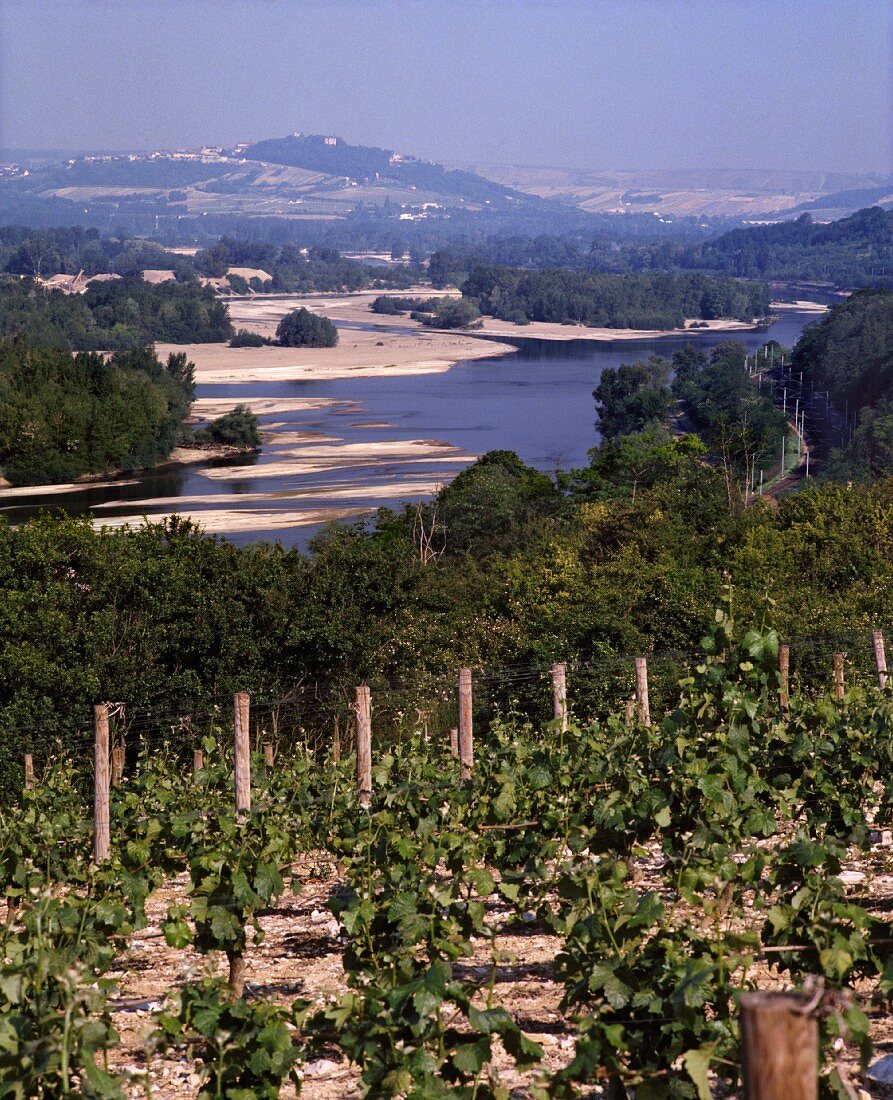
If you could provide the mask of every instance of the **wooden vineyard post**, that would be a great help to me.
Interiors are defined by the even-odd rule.
[[[469,780],[472,774],[474,753],[473,744],[473,711],[472,676],[470,668],[460,668],[458,676],[458,708],[459,712],[458,743],[461,766],[461,772],[463,780]]]
[[[818,1023],[813,1013],[802,1011],[808,1002],[803,996],[791,993],[759,991],[745,994],[740,997],[742,1032],[742,1055],[745,1100],[818,1100]]]
[[[788,644],[783,644],[779,646],[779,676],[780,680],[779,693],[779,700],[782,711],[787,711],[789,706],[789,667],[790,653]]]
[[[647,669],[647,662],[645,657],[636,657],[635,661],[636,683],[636,698],[638,710],[638,719],[641,725],[651,727]]]
[[[203,749],[199,748],[193,749],[193,775],[194,775],[203,769],[204,763],[204,754]]]
[[[94,761],[94,862],[100,864],[109,858],[110,850],[110,771],[109,748],[109,709],[107,704],[103,703],[94,706],[94,738],[95,742]]]
[[[34,785],[34,779],[33,756],[31,753],[26,753],[24,757],[24,784],[26,789],[32,789]]]
[[[250,698],[248,693],[242,692],[234,694],[234,759],[235,781],[235,807],[237,813],[247,813],[251,808],[250,738]]]
[[[265,765],[268,769],[272,770],[274,766],[274,752],[272,743],[268,742],[264,742],[263,747]]]
[[[845,693],[844,668],[844,654],[841,652],[834,652],[833,660],[835,696],[838,701],[843,700]]]
[[[125,746],[119,743],[113,746],[111,752],[111,757],[112,769],[111,780],[112,786],[119,787],[123,779],[125,763]]]
[[[340,728],[337,715],[334,719],[332,754],[333,763],[339,763],[341,759],[341,751]]]
[[[887,669],[885,653],[885,647],[883,633],[880,631],[873,631],[872,638],[875,658],[878,678],[878,685],[880,690],[883,691],[887,684]]]
[[[568,726],[567,690],[566,685],[566,666],[562,663],[554,663],[550,671],[552,686],[553,718],[560,723],[560,730],[566,733]]]
[[[356,700],[355,704],[357,745],[357,781],[360,804],[368,808],[371,802],[372,781],[371,768],[372,759],[371,746],[371,691],[368,685],[356,687]]]
[[[627,727],[633,726],[635,720],[636,702],[636,697],[634,693],[628,697],[625,704],[625,723]]]
[[[458,728],[454,727],[449,730],[450,753],[455,757],[458,757],[459,753],[459,733]]]

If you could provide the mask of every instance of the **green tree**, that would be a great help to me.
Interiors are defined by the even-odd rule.
[[[333,347],[339,342],[337,329],[329,319],[313,313],[302,307],[288,313],[277,326],[276,335],[277,339],[282,346],[297,347],[303,346],[320,348]]]

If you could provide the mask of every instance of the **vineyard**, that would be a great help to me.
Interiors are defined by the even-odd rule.
[[[772,629],[736,633],[726,607],[686,669],[657,668],[650,686],[644,660],[627,669],[626,690],[611,708],[582,669],[504,672],[486,700],[473,700],[471,674],[459,676],[459,698],[422,705],[405,689],[360,688],[340,710],[305,708],[300,726],[284,722],[281,712],[240,694],[231,719],[224,708],[180,719],[147,713],[128,723],[125,708],[102,704],[89,737],[52,749],[34,733],[20,794],[0,815],[0,873],[8,908],[0,984],[0,1097],[186,1097],[370,1097],[567,1100],[585,1096],[702,1098],[734,1094],[742,1075],[741,995],[757,990],[800,990],[801,1017],[818,1029],[820,1086],[826,1095],[855,1098],[870,1059],[893,1041],[887,1018],[893,983],[893,846],[893,702],[880,638],[860,640],[864,661],[783,646]]]

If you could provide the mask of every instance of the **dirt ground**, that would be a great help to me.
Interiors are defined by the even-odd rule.
[[[184,876],[154,893],[148,904],[149,926],[133,935],[115,977],[120,986],[113,1020],[122,1040],[110,1058],[110,1066],[126,1077],[127,1097],[145,1098],[148,1073],[153,1100],[172,1100],[194,1096],[200,1080],[192,1063],[174,1054],[163,1057],[147,1049],[153,1016],[171,992],[209,966],[224,974],[225,960],[204,958],[193,951],[168,948],[159,928],[169,905],[184,899],[187,882]],[[337,925],[326,907],[327,900],[339,884],[332,865],[323,858],[310,856],[294,869],[303,885],[300,896],[284,895],[276,907],[260,916],[265,942],[249,949],[246,995],[270,997],[285,1006],[302,997],[320,1005],[346,989]],[[543,1046],[543,1066],[519,1073],[508,1056],[499,1050],[492,1066],[501,1083],[521,1100],[543,1067],[554,1071],[573,1057],[575,1028],[559,1007],[563,987],[553,979],[554,960],[562,942],[532,921],[526,925],[497,904],[488,910],[488,919],[497,931],[495,949],[498,953],[496,1002],[508,1010],[529,1037]],[[893,847],[876,847],[868,859],[846,865],[842,876],[856,901],[885,918],[893,911]],[[359,1095],[359,1073],[334,1045],[311,1057],[303,1067],[302,1096],[308,1100],[348,1100]],[[855,1052],[848,1049],[839,1056],[853,1077],[858,1100],[893,1100],[893,1086],[858,1077]],[[870,1017],[875,1060],[893,1055],[893,1020],[864,1003]],[[490,943],[480,942],[474,956],[455,965],[456,972],[486,982],[492,960]],[[762,960],[751,971],[762,989],[788,988],[788,981]],[[653,865],[645,864],[636,872],[639,888],[660,888]],[[294,1097],[294,1087],[287,1085],[281,1096]],[[856,994],[864,998],[867,990],[856,988]],[[686,919],[698,915],[688,910]]]

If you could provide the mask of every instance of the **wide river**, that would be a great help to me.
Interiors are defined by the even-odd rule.
[[[104,521],[144,515],[156,519],[176,509],[199,520],[230,511],[238,497],[239,530],[216,527],[235,544],[270,539],[303,548],[321,525],[283,526],[268,518],[300,510],[321,517],[335,509],[357,511],[419,498],[456,473],[475,456],[494,449],[514,450],[525,462],[551,473],[587,463],[587,451],[598,442],[592,393],[604,369],[658,353],[668,355],[689,341],[708,349],[725,339],[741,340],[751,351],[772,338],[789,348],[817,314],[786,310],[770,328],[758,331],[611,342],[517,339],[517,353],[460,363],[443,373],[292,382],[198,385],[197,398],[224,398],[232,404],[250,398],[285,399],[325,399],[320,408],[283,408],[260,421],[282,440],[242,463],[169,468],[163,472],[73,492],[2,494],[0,513],[17,523],[45,508],[63,508],[72,515],[91,511]],[[302,441],[336,444],[342,457],[335,462],[307,459],[293,446],[299,435]]]

